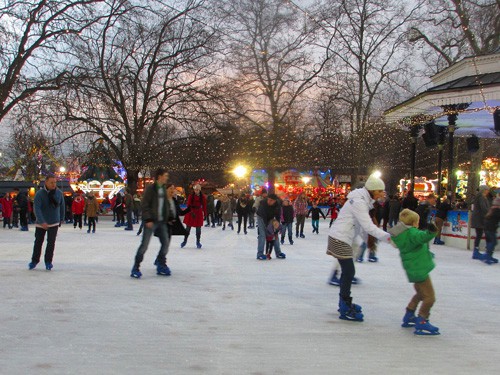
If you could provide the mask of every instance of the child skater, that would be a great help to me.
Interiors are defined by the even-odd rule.
[[[418,335],[439,335],[439,329],[429,323],[430,310],[435,302],[435,295],[432,283],[429,274],[435,267],[432,254],[429,249],[429,241],[436,237],[437,233],[437,229],[434,224],[429,224],[427,230],[418,230],[420,217],[417,213],[409,209],[403,209],[399,215],[399,220],[398,224],[389,230],[394,244],[398,247],[403,266],[406,272],[409,282],[413,283],[416,293],[409,302],[403,320],[402,327],[415,327],[414,333]],[[415,313],[420,302],[421,302],[420,308],[417,317]]]
[[[493,264],[498,263],[498,259],[493,257],[494,250],[497,243],[497,236],[496,234],[500,217],[500,197],[496,197],[493,201],[492,205],[484,219],[484,228],[486,239],[486,255],[484,261],[485,263],[490,265]]]
[[[271,255],[274,245],[274,241],[278,239],[278,236],[281,230],[281,226],[278,220],[276,219],[272,219],[266,229],[266,256],[268,260],[271,259]]]
[[[320,215],[322,216],[325,221],[326,217],[318,206],[316,201],[314,201],[312,206],[309,210],[307,214],[308,218],[310,214],[311,215],[312,221],[313,233],[319,234],[319,221]]]
[[[337,203],[337,199],[335,198],[331,204],[327,212],[326,216],[331,215],[330,217],[331,219],[329,225],[329,227],[330,229],[333,223],[336,219],[338,215],[339,209],[339,204]]]

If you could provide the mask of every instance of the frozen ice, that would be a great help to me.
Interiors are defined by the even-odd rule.
[[[440,328],[441,336],[415,337],[412,328],[400,328],[406,305],[413,294],[413,286],[407,282],[396,248],[383,244],[379,246],[379,263],[356,263],[356,274],[363,282],[352,288],[353,301],[363,306],[364,322],[347,322],[337,318],[338,288],[327,284],[334,262],[326,253],[328,221],[320,221],[320,235],[312,234],[310,220],[306,222],[305,239],[294,239],[294,245],[281,246],[288,259],[256,260],[256,229],[248,229],[248,235],[218,228],[202,228],[202,249],[197,249],[193,230],[185,249],[180,249],[181,237],[173,237],[167,260],[173,276],[157,276],[153,264],[160,242],[153,237],[141,268],[143,276],[140,280],[130,278],[130,272],[140,239],[136,232],[115,228],[109,217],[102,217],[93,235],[65,223],[58,233],[53,271],[46,271],[42,261],[35,270],[28,271],[34,237],[34,225],[27,231],[0,229],[1,306],[0,311],[0,373],[8,374],[325,374],[354,372],[358,374],[498,374],[500,328],[496,322],[500,311],[500,265],[487,265],[471,259],[471,252],[446,246],[431,245],[437,266],[431,274],[437,298],[429,321]]]

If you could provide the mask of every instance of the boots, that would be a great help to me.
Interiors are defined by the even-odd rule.
[[[484,260],[486,255],[487,254],[484,254],[480,253],[478,248],[474,248],[472,256],[472,259],[480,260]]]
[[[361,306],[352,303],[352,297],[344,298],[341,297],[339,301],[339,312],[340,314],[339,318],[344,320],[353,321],[359,321],[359,322],[363,321],[364,316],[361,311],[362,311]]]

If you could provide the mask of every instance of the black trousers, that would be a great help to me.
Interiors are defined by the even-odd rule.
[[[240,232],[241,228],[242,218],[243,220],[243,224],[244,224],[243,228],[246,233],[247,225],[248,214],[244,214],[238,213],[238,233]]]
[[[78,225],[81,230],[82,226],[82,214],[74,214],[73,216],[74,224],[74,228],[78,227],[76,226]]]
[[[347,300],[351,294],[351,289],[352,281],[355,275],[355,269],[353,257],[348,259],[338,259],[341,267],[340,288],[340,296],[343,300]]]
[[[58,226],[50,227],[46,230],[42,228],[36,227],[35,232],[35,239],[32,257],[32,263],[38,264],[40,260],[42,247],[45,237],[46,232],[47,234],[47,241],[44,259],[45,263],[52,263],[54,252],[56,239],[58,230]]]

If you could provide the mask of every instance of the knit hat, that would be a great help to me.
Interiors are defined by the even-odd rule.
[[[492,206],[500,206],[500,197],[498,197],[494,199],[492,203]]]
[[[385,190],[385,183],[379,178],[372,174],[368,178],[365,183],[364,187],[368,190],[372,191],[379,190]]]
[[[274,194],[269,194],[267,198],[270,199],[277,201],[278,199],[277,195],[273,193]]]

